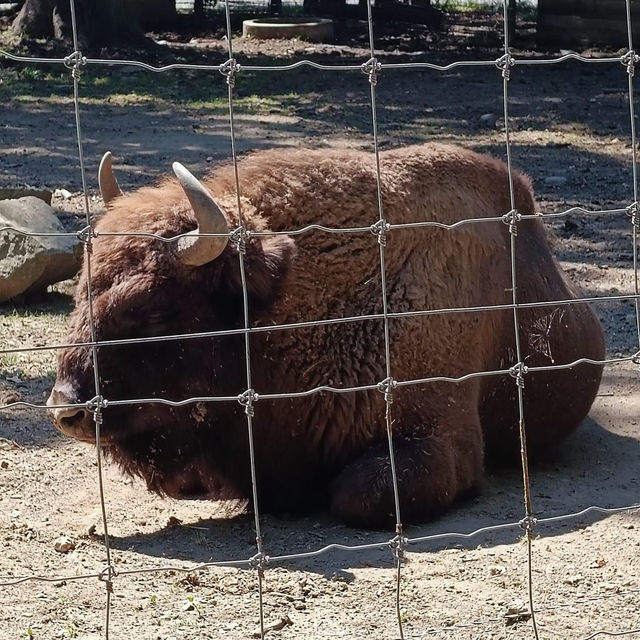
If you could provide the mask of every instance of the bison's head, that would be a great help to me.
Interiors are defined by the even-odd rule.
[[[201,438],[212,431],[211,405],[200,404],[172,407],[149,401],[159,398],[177,400],[205,396],[235,395],[245,390],[243,335],[157,340],[162,337],[242,328],[244,324],[243,292],[237,247],[228,241],[228,233],[238,225],[233,209],[234,194],[222,193],[216,198],[178,162],[173,165],[177,179],[170,179],[153,188],[144,188],[128,196],[121,194],[106,154],[100,169],[100,188],[108,209],[95,228],[97,234],[86,257],[75,297],[68,338],[69,344],[105,342],[99,346],[69,346],[59,352],[56,383],[48,401],[55,425],[61,432],[83,441],[95,441],[95,426],[90,403],[98,390],[107,403],[100,441],[120,458],[139,455],[132,451],[122,454],[128,448],[146,448],[149,458],[170,439],[172,448],[184,454],[186,448],[207,446]],[[291,259],[293,242],[285,236],[250,237],[244,256],[249,306],[253,319],[265,313],[274,303]],[[257,211],[248,211],[248,228],[265,228]],[[228,420],[233,409],[216,404],[216,420]],[[176,242],[164,242],[147,234],[169,238],[182,235]],[[124,401],[141,400],[131,405]]]

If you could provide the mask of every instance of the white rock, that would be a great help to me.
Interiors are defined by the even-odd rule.
[[[486,113],[482,115],[481,115],[479,119],[483,124],[494,126],[496,122],[497,118],[495,114],[491,113]]]
[[[61,536],[54,542],[54,548],[56,552],[65,554],[75,549],[75,542],[66,536]]]
[[[66,189],[62,188],[55,190],[53,195],[56,197],[60,197],[64,199],[69,199],[72,197],[72,193]]]

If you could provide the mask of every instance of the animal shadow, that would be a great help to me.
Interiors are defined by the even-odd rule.
[[[531,492],[534,514],[538,520],[535,530],[536,535],[547,537],[559,536],[604,518],[606,514],[594,512],[547,523],[546,518],[578,513],[589,506],[620,507],[637,503],[640,474],[640,442],[634,437],[613,432],[592,419],[588,419],[573,437],[544,459],[531,465]],[[349,567],[366,566],[393,566],[393,555],[388,544],[395,532],[353,529],[339,524],[326,512],[296,517],[278,517],[263,514],[261,521],[264,548],[272,566],[282,565],[325,575],[342,575],[350,579]],[[442,517],[423,525],[406,526],[404,533],[410,539],[409,552],[435,551],[446,547],[469,548],[514,543],[522,537],[523,531],[518,522],[525,516],[522,475],[518,468],[490,468],[479,496],[462,502]],[[200,563],[250,559],[256,552],[254,514],[244,513],[233,518],[216,518],[180,524],[149,533],[116,537],[111,541],[114,548],[131,550],[146,556]],[[357,550],[333,547],[319,554],[314,553],[332,545],[363,548]],[[469,534],[480,531],[469,537],[446,537],[447,533]],[[483,531],[487,527],[509,524],[513,526]],[[300,559],[279,558],[300,553]]]

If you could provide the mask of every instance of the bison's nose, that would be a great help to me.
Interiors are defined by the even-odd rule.
[[[86,441],[93,441],[94,437],[94,432],[91,412],[82,405],[78,404],[78,396],[70,385],[62,384],[54,387],[46,403],[52,416],[54,424],[60,431],[74,438]],[[72,406],[62,407],[58,405],[76,405]]]

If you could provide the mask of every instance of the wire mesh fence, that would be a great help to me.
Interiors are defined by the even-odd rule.
[[[22,64],[54,63],[68,68],[73,80],[76,135],[87,225],[79,235],[85,247],[85,263],[88,269],[89,339],[81,343],[1,348],[0,355],[77,347],[90,351],[94,375],[94,397],[79,405],[67,404],[49,406],[53,408],[85,408],[92,413],[95,426],[98,496],[104,533],[105,562],[99,567],[80,574],[42,573],[17,567],[13,575],[0,577],[0,587],[8,588],[25,583],[97,580],[105,585],[105,621],[101,634],[109,640],[112,599],[118,580],[126,576],[172,572],[191,573],[218,566],[238,566],[254,571],[256,577],[258,636],[266,635],[263,598],[265,574],[273,567],[306,558],[322,556],[340,550],[354,553],[383,548],[392,554],[395,571],[395,612],[397,633],[401,639],[405,637],[402,595],[406,552],[409,548],[435,542],[467,539],[491,531],[520,528],[525,534],[528,598],[526,612],[533,636],[540,637],[535,615],[542,609],[536,606],[533,545],[534,536],[544,525],[596,513],[619,513],[636,509],[637,504],[614,508],[590,506],[576,513],[549,518],[537,518],[528,471],[524,407],[528,374],[572,368],[585,363],[605,365],[640,362],[640,350],[601,360],[582,358],[563,364],[533,367],[525,363],[519,341],[520,314],[529,307],[613,301],[623,299],[634,301],[635,323],[640,348],[639,287],[637,258],[638,192],[633,74],[640,59],[635,53],[631,33],[630,0],[626,4],[629,33],[628,51],[618,55],[595,59],[572,53],[552,58],[515,58],[511,50],[506,18],[503,22],[503,48],[494,59],[457,61],[444,65],[426,62],[382,63],[376,58],[372,5],[368,3],[369,58],[360,64],[344,65],[322,64],[307,59],[284,65],[238,65],[234,57],[230,4],[225,5],[228,49],[228,61],[220,65],[176,63],[158,67],[134,60],[100,59],[85,58],[79,50],[74,21],[74,51],[64,59],[24,57],[1,51],[1,56]],[[92,241],[106,232],[97,232],[90,209],[85,170],[84,145],[80,105],[81,71],[85,66],[136,66],[153,73],[180,70],[220,72],[226,79],[231,152],[235,175],[237,228],[226,234],[236,247],[243,294],[243,327],[234,329],[136,339],[101,340],[97,338],[92,300]],[[112,556],[102,471],[101,434],[103,415],[110,406],[132,406],[151,403],[179,406],[206,402],[240,403],[245,415],[249,450],[255,533],[255,550],[250,556],[181,566],[175,563],[133,568],[117,566]],[[301,66],[316,70],[357,74],[369,82],[371,131],[375,159],[377,216],[368,226],[347,228],[326,226],[321,219],[313,225],[276,232],[249,232],[244,215],[238,168],[234,114],[235,86],[245,71],[273,74],[285,73]],[[388,456],[394,491],[395,528],[369,544],[328,544],[306,552],[271,554],[264,544],[259,494],[260,479],[256,471],[254,447],[254,406],[262,401],[307,397],[318,393],[351,394],[377,390],[384,396],[384,418],[388,439]],[[451,225],[430,221],[392,224],[385,213],[378,125],[377,86],[380,73],[427,68],[441,73],[462,67],[493,67],[502,78],[504,134],[509,178],[510,209],[489,218],[468,218]],[[408,537],[404,532],[393,441],[393,395],[399,388],[443,382],[458,384],[470,379],[500,375],[511,378],[517,391],[524,505],[520,517],[509,523],[483,527],[471,533],[450,532],[428,536]],[[633,183],[627,207],[594,211],[575,206],[560,212],[538,212],[528,215],[517,211],[511,161],[509,82],[513,73],[534,65],[558,65],[570,60],[586,64],[616,64],[627,75],[632,153]],[[381,309],[380,313],[263,327],[251,326],[245,253],[249,235],[299,235],[317,232],[336,234],[372,233],[378,245]],[[473,227],[484,224],[508,225],[510,237],[511,302],[507,304],[394,312],[389,307],[385,280],[387,240],[396,230],[435,226],[449,232],[466,225]],[[632,242],[634,277],[634,293],[626,294],[528,302],[519,301],[515,267],[518,226],[523,220],[564,217],[577,213],[583,215],[618,216],[629,218]],[[227,335],[243,336],[246,391],[236,396],[200,396],[172,400],[163,396],[114,401],[102,395],[99,349],[143,342],[167,342]],[[374,320],[382,324],[385,378],[342,388],[328,383],[299,392],[255,393],[252,381],[252,338],[257,332],[284,331],[303,326],[321,326]],[[513,361],[498,371],[474,371],[458,377],[437,375],[418,379],[395,378],[392,370],[390,320],[416,316],[486,312],[504,310],[512,312],[514,333]],[[44,404],[19,401],[0,406],[1,411],[26,408],[47,411]],[[596,629],[589,637],[640,633],[637,628],[611,632]],[[168,238],[142,231],[124,234],[150,237],[163,242],[178,242],[180,237]],[[0,232],[34,236],[12,227],[3,227]]]

